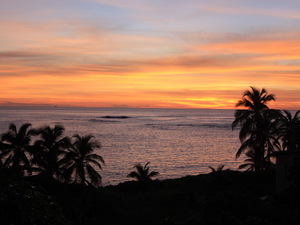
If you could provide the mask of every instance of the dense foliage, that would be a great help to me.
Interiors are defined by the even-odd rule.
[[[243,152],[247,157],[244,164],[240,165],[240,170],[245,168],[249,171],[254,171],[259,172],[271,169],[272,167],[272,158],[276,151],[300,151],[300,111],[297,111],[293,118],[289,111],[283,111],[271,109],[267,106],[268,102],[275,100],[275,94],[270,94],[264,89],[259,90],[251,86],[251,91],[247,90],[240,101],[236,105],[237,107],[242,106],[247,109],[237,110],[235,112],[235,119],[232,124],[232,128],[240,127],[239,138],[241,142],[241,145],[236,154],[237,159]]]

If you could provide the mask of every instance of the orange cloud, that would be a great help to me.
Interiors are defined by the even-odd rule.
[[[300,44],[299,33],[293,32],[284,34],[276,33],[272,37],[261,35],[254,38],[246,35],[237,35],[233,38],[226,35],[214,34],[204,34],[202,39],[196,35],[165,33],[159,32],[150,35],[142,32],[129,32],[121,28],[114,30],[112,25],[71,19],[66,21],[58,20],[41,24],[36,23],[5,21],[0,22],[1,29],[0,34],[6,42],[0,53],[0,104],[40,104],[92,106],[167,107],[196,108],[233,108],[236,102],[248,86],[265,87],[280,96],[277,102],[272,104],[277,108],[300,108],[299,100],[300,68]],[[21,38],[15,33],[22,34]],[[120,0],[114,3],[119,4]]]

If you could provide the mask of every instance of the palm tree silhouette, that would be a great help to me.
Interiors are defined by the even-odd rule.
[[[40,135],[41,139],[37,140],[34,145],[35,149],[33,156],[32,164],[37,165],[36,170],[44,174],[48,177],[54,178],[59,180],[60,174],[61,174],[60,167],[60,159],[66,154],[66,150],[70,145],[70,141],[68,137],[62,137],[65,129],[62,125],[55,125],[53,129],[49,126],[45,126],[36,130],[36,133]]]
[[[267,103],[273,100],[274,102],[275,100],[275,95],[273,94],[268,94],[266,90],[264,88],[260,90],[253,87],[249,87],[252,89],[252,92],[248,90],[246,90],[241,101],[240,99],[236,105],[237,107],[241,106],[245,106],[246,108],[250,109],[255,112],[259,114],[260,111],[268,109]]]
[[[240,142],[241,140],[241,145],[236,154],[236,158],[240,157],[240,155],[247,150],[252,152],[247,155],[253,155],[252,159],[254,160],[254,170],[257,172],[264,170],[266,165],[269,165],[270,159],[272,153],[278,145],[275,135],[273,122],[275,118],[279,117],[279,110],[270,110],[266,103],[275,100],[275,94],[268,94],[265,89],[259,90],[251,86],[251,91],[247,90],[244,94],[242,98],[236,105],[237,107],[242,106],[248,108],[244,110],[235,110],[235,119],[232,124],[233,129],[239,125],[241,125],[239,136]]]
[[[93,166],[98,167],[96,168],[102,169],[101,163],[104,164],[104,159],[99,155],[92,152],[96,149],[98,149],[102,146],[96,141],[92,140],[93,136],[92,135],[82,136],[78,135],[74,135],[73,138],[75,139],[64,158],[61,161],[64,171],[64,176],[67,182],[80,183],[78,184],[86,185],[84,184],[91,185],[98,187],[101,183],[101,175],[97,172]]]
[[[136,164],[133,168],[137,170],[135,171],[133,171],[126,176],[129,177],[134,178],[141,182],[147,182],[152,181],[152,177],[159,175],[159,172],[154,171],[150,172],[149,171],[150,168],[149,167],[150,162],[148,162],[143,166],[140,164]]]
[[[283,110],[284,114],[281,114],[281,115],[277,121],[279,137],[280,140],[282,140],[282,150],[293,151],[300,151],[300,111],[297,111],[293,118],[290,112],[286,110]]]
[[[1,160],[3,160],[3,166],[6,168],[14,168],[16,171],[24,173],[25,171],[31,175],[31,168],[29,156],[31,151],[30,148],[30,143],[32,135],[34,135],[33,131],[28,129],[31,125],[30,123],[26,123],[21,126],[18,131],[16,125],[12,123],[9,126],[9,130],[1,135],[1,142],[2,140],[1,148],[2,148],[0,156]]]

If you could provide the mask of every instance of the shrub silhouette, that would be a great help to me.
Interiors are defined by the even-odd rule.
[[[159,172],[153,171],[149,172],[149,168],[150,169],[148,165],[151,163],[149,162],[148,162],[143,166],[140,164],[136,164],[133,168],[137,169],[135,170],[137,171],[133,171],[126,176],[129,177],[137,179],[137,181],[142,182],[147,182],[152,181],[152,177],[158,176],[159,174]]]

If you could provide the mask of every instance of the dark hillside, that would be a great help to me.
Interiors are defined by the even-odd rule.
[[[169,180],[155,181],[144,184],[136,182],[127,182],[114,186],[110,186],[97,189],[92,187],[84,187],[80,185],[61,184],[38,177],[27,179],[1,175],[1,212],[6,212],[6,222],[10,215],[13,219],[17,211],[24,220],[16,221],[15,224],[25,224],[30,219],[40,221],[40,224],[83,224],[87,225],[105,224],[109,225],[120,224],[222,224],[245,224],[265,224],[297,224],[299,220],[297,195],[290,191],[279,196],[275,194],[275,178],[273,173],[259,175],[252,173],[246,173],[226,170],[218,172]],[[52,223],[40,218],[45,214],[52,219]],[[12,196],[18,200],[10,201]],[[26,195],[27,201],[23,202]],[[19,185],[23,188],[18,189]],[[28,197],[29,192],[32,196]]]

